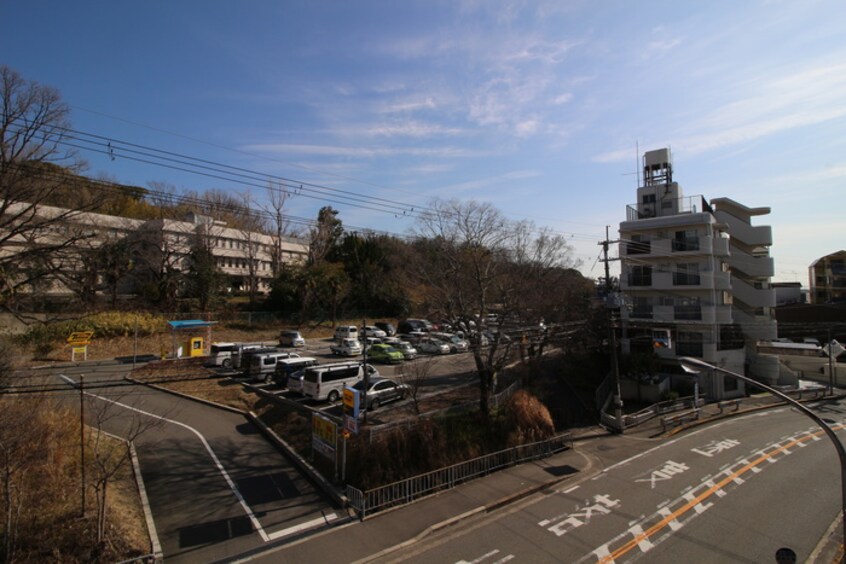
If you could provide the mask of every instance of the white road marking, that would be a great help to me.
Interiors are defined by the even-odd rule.
[[[638,543],[638,547],[642,552],[646,552],[653,548],[653,543],[649,539],[644,537]],[[642,537],[644,530],[641,525],[635,525],[629,529],[630,533],[632,534],[635,539]]]
[[[266,542],[270,539],[244,498],[203,435],[198,431],[189,425],[148,412],[133,407],[89,392],[83,392],[87,395],[141,414],[179,426],[188,430],[195,434],[200,440],[206,449],[221,474],[238,500],[253,525],[259,533],[263,541]],[[77,383],[63,374],[58,375],[67,383],[75,386]]]
[[[668,521],[668,525],[671,531],[675,532],[682,528],[683,524],[674,518]],[[669,517],[673,512],[669,507],[663,507],[658,510],[658,514],[665,518]],[[725,495],[724,491],[722,495]]]
[[[268,536],[270,540],[274,540],[322,525],[330,523],[338,518],[335,513],[330,513],[328,515],[304,522],[294,526],[281,530],[272,532]]]

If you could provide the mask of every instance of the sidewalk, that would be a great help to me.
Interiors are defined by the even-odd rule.
[[[548,458],[508,468],[466,483],[452,489],[424,498],[414,503],[378,513],[362,522],[352,515],[350,525],[335,527],[322,533],[313,534],[302,540],[272,548],[264,547],[255,553],[255,560],[269,562],[283,560],[296,562],[317,561],[370,562],[393,555],[428,535],[456,524],[493,511],[540,491],[562,487],[568,482],[579,477],[591,469],[588,459],[573,448]]]

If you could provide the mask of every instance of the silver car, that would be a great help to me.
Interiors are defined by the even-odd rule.
[[[430,338],[423,338],[416,344],[416,348],[422,353],[431,354],[449,354],[451,348],[445,343],[436,339]]]
[[[390,401],[401,400],[405,398],[409,393],[410,389],[408,385],[397,382],[391,379],[377,376],[369,379],[368,386],[366,393],[367,409],[376,409],[381,405]],[[365,391],[364,380],[360,380],[352,387],[361,393]]]
[[[395,347],[402,352],[406,360],[412,360],[416,358],[418,353],[417,349],[410,343],[406,341],[400,341]]]

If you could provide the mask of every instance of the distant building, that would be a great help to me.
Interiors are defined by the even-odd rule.
[[[141,270],[168,270],[181,273],[188,272],[191,266],[190,255],[192,247],[200,242],[211,251],[220,272],[226,276],[226,286],[229,291],[247,291],[252,279],[257,292],[267,293],[274,275],[274,264],[295,264],[305,262],[310,245],[302,240],[285,237],[279,240],[266,234],[228,227],[225,223],[205,216],[190,214],[182,221],[166,219],[143,220],[85,212],[78,212],[51,206],[37,206],[32,213],[51,220],[47,229],[35,232],[29,239],[22,237],[7,238],[0,252],[9,255],[34,246],[48,244],[54,239],[58,241],[72,239],[76,241],[51,258],[54,274],[38,283],[38,291],[45,295],[65,295],[74,293],[73,281],[78,280],[93,287],[101,286],[97,279],[85,280],[86,257],[100,247],[120,241],[126,241],[125,253],[134,263],[134,275],[138,276]],[[6,214],[16,214],[27,205],[15,203],[7,207]],[[132,282],[128,280],[121,284],[121,293],[133,293]]]
[[[820,258],[813,262],[809,268],[809,275],[811,303],[818,304],[846,302],[846,251],[841,250]]]
[[[774,272],[774,263],[768,252],[773,239],[770,226],[752,226],[752,219],[769,213],[769,208],[749,208],[728,198],[719,198],[708,202],[701,196],[685,197],[680,185],[674,181],[670,149],[645,152],[643,159],[643,185],[637,189],[637,203],[628,206],[626,220],[620,223],[621,290],[625,304],[621,311],[622,330],[621,347],[624,353],[653,349],[669,367],[678,368],[677,356],[694,356],[729,370],[773,381],[778,379],[778,364],[762,363],[756,356],[755,341],[775,339],[778,329],[771,313],[777,299],[769,281]],[[701,390],[712,400],[741,396],[745,393],[743,383],[718,374],[710,374],[701,379]],[[655,342],[654,335],[662,331],[670,336],[669,343]]]
[[[780,283],[772,283],[771,287],[775,289],[776,301],[776,307],[786,305],[807,303],[807,293],[802,290],[802,286],[800,282],[782,282]]]

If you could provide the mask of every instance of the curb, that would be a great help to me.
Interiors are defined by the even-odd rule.
[[[171,394],[212,407],[221,409],[241,415],[246,416],[247,412],[227,405],[221,404],[186,394],[185,393],[173,390],[154,384],[141,381],[126,375],[124,379],[139,385],[141,385],[152,388],[165,393]]]
[[[780,401],[770,405],[753,407],[739,411],[717,415],[706,419],[702,419],[686,424],[681,425],[665,433],[659,433],[653,437],[662,438],[671,437],[683,431],[724,419],[779,407],[790,406],[788,402]],[[796,400],[805,403],[824,400],[830,400],[834,399],[839,400],[846,398],[846,394],[826,396],[802,400]]]
[[[131,461],[136,477],[136,482],[151,543],[152,555],[155,562],[163,562],[163,552],[159,540],[148,498],[134,443],[129,443]]]
[[[257,426],[262,433],[273,443],[305,474],[323,490],[325,494],[332,498],[340,507],[345,508],[348,506],[348,500],[346,496],[342,494],[327,480],[307,461],[303,458],[289,445],[270,428],[253,412],[249,411],[244,414],[250,422]]]

